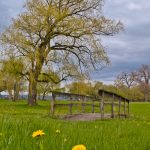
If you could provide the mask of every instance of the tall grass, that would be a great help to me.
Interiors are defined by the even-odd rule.
[[[39,105],[33,107],[27,106],[25,101],[20,101],[15,103],[7,101],[0,100],[0,150],[39,150],[38,144],[39,140],[43,146],[43,150],[71,150],[72,147],[77,144],[83,144],[87,146],[87,150],[149,150],[150,148],[150,103],[133,103],[131,106],[131,117],[128,119],[113,119],[102,121],[88,121],[84,122],[72,121],[68,121],[56,119],[52,119],[47,115],[50,109],[49,102],[39,102]],[[45,136],[35,138],[31,137],[33,132],[40,129],[41,129],[45,132]],[[56,130],[60,130],[60,133],[56,133]]]

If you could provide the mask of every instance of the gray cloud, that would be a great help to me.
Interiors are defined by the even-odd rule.
[[[1,0],[0,3],[0,32],[1,32],[11,23],[11,19],[16,17],[17,15],[23,11],[23,5],[25,1],[26,0],[18,0],[20,1],[16,0],[11,0],[5,1],[7,0]]]
[[[105,45],[108,55],[110,58],[111,62],[111,66],[103,70],[98,73],[97,72],[92,74],[93,79],[99,80],[103,80],[105,82],[112,82],[112,79],[113,81],[119,72],[125,71],[129,72],[138,68],[142,65],[140,64],[146,64],[150,65],[150,29],[149,31],[150,23],[150,1],[144,0],[106,0],[104,8],[104,11],[103,11],[106,16],[117,20],[121,20],[124,24],[125,30],[119,34],[113,37],[107,38],[106,37],[102,39],[104,45]]]

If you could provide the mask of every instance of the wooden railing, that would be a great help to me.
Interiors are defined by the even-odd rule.
[[[105,105],[111,105],[111,117],[113,118],[115,117],[114,108],[116,105],[118,108],[118,114],[116,114],[120,117],[122,116],[126,117],[129,116],[129,110],[130,112],[129,105],[130,100],[124,97],[119,95],[112,92],[109,92],[104,90],[100,90],[98,91],[100,98],[101,96],[101,118],[104,118],[104,115]],[[122,107],[124,111],[122,114],[121,111],[121,107]],[[117,101],[117,103],[114,102]],[[108,100],[109,98],[109,102]]]
[[[90,106],[91,108],[91,113],[95,113],[95,108],[98,108],[102,119],[105,118],[105,108],[107,105],[111,106],[111,110],[110,114],[111,118],[113,118],[117,116],[121,117],[122,116],[126,117],[129,116],[129,104],[130,100],[114,93],[103,90],[100,90],[98,91],[99,97],[94,97],[85,95],[68,93],[54,92],[52,92],[51,110],[51,113],[54,114],[55,112],[56,107],[62,107],[67,106],[68,108],[68,114],[71,115],[73,114],[73,106],[81,106],[81,113],[85,113],[85,108],[86,106]],[[60,103],[56,103],[56,101],[58,97],[63,97],[64,100],[69,99],[67,104],[59,102]],[[115,108],[116,106],[118,109],[118,113],[116,114],[114,110]],[[80,103],[74,103],[74,101],[78,101]],[[123,108],[123,113],[121,112],[121,108]],[[89,101],[92,103],[87,103],[87,101]],[[95,103],[96,101],[96,105]]]
[[[82,110],[81,111],[83,114],[85,111],[85,107],[87,106],[91,106],[91,112],[94,113],[95,111],[94,112],[95,107],[99,107],[99,108],[101,107],[94,104],[96,103],[94,102],[99,101],[100,104],[101,99],[98,99],[100,98],[84,95],[78,94],[66,93],[56,92],[52,92],[51,110],[52,115],[53,114],[55,113],[55,109],[58,105],[59,107],[68,106],[69,113],[71,116],[72,112],[72,107],[75,106],[81,106]],[[57,104],[56,101],[57,97],[64,97],[64,99],[69,99],[68,101],[70,102],[66,104],[62,103]],[[87,103],[87,101],[91,101],[92,102],[91,104]],[[72,103],[75,101],[79,102],[81,103]]]

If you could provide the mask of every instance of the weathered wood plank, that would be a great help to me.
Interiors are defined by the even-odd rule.
[[[110,115],[113,119],[116,115],[123,116],[127,117],[127,113],[129,116],[129,102],[131,102],[127,99],[114,93],[108,92],[100,89],[99,94],[101,97],[102,98],[96,97],[95,97],[84,95],[68,93],[54,92],[52,92],[51,110],[51,113],[54,114],[56,107],[63,107],[67,106],[68,107],[68,111],[69,115],[72,115],[73,112],[72,109],[73,106],[78,106],[81,108],[81,112],[84,113],[85,113],[85,107],[87,106],[91,106],[92,108],[92,113],[96,112],[95,111],[95,107],[99,107],[101,118],[102,119],[104,118],[105,114],[105,105],[107,105],[111,106],[111,110]],[[61,103],[57,104],[56,102],[55,104],[55,100],[57,96],[63,96],[68,99],[68,103],[67,104]],[[118,107],[118,111],[116,114],[115,110],[115,107]],[[121,107],[123,107],[123,114],[121,114]],[[109,94],[110,97],[112,98],[107,99]],[[92,103],[87,103],[90,102]]]
[[[126,117],[126,100],[124,100],[124,114]]]
[[[103,91],[102,96],[100,108],[101,115],[101,119],[104,119],[104,104],[105,106],[104,100],[104,96],[105,96]]]
[[[99,90],[98,92],[101,97],[104,92],[105,94],[105,96],[112,97],[113,97],[113,96],[117,98],[117,99],[121,97],[123,102],[124,100],[129,101],[130,101],[130,100],[122,96],[115,93],[104,90]]]
[[[130,109],[129,100],[128,103],[128,117],[130,114]]]
[[[111,117],[114,118],[115,117],[114,110],[114,100],[115,96],[114,98],[115,95],[113,94],[112,102],[111,107]]]

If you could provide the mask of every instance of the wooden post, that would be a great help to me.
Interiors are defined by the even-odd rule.
[[[111,110],[111,117],[114,118],[114,98],[115,98],[113,93],[112,105],[110,106],[112,107]]]
[[[118,114],[120,119],[121,113],[121,97],[119,97],[119,103],[118,108],[119,106],[118,110]]]
[[[70,99],[69,110],[69,114],[72,115],[72,104],[73,106],[72,101],[72,97],[70,95]]]
[[[102,97],[100,105],[101,118],[102,120],[104,117],[104,91],[102,94]]]
[[[84,95],[82,98],[82,105],[81,103],[82,107],[82,113],[84,113]]]
[[[128,117],[130,113],[130,111],[129,101],[129,99],[128,102]]]
[[[53,92],[52,94],[51,107],[51,113],[54,114],[55,110],[55,94]]]
[[[94,113],[94,99],[92,99],[92,113]]]
[[[126,118],[126,99],[124,99],[124,115]]]

